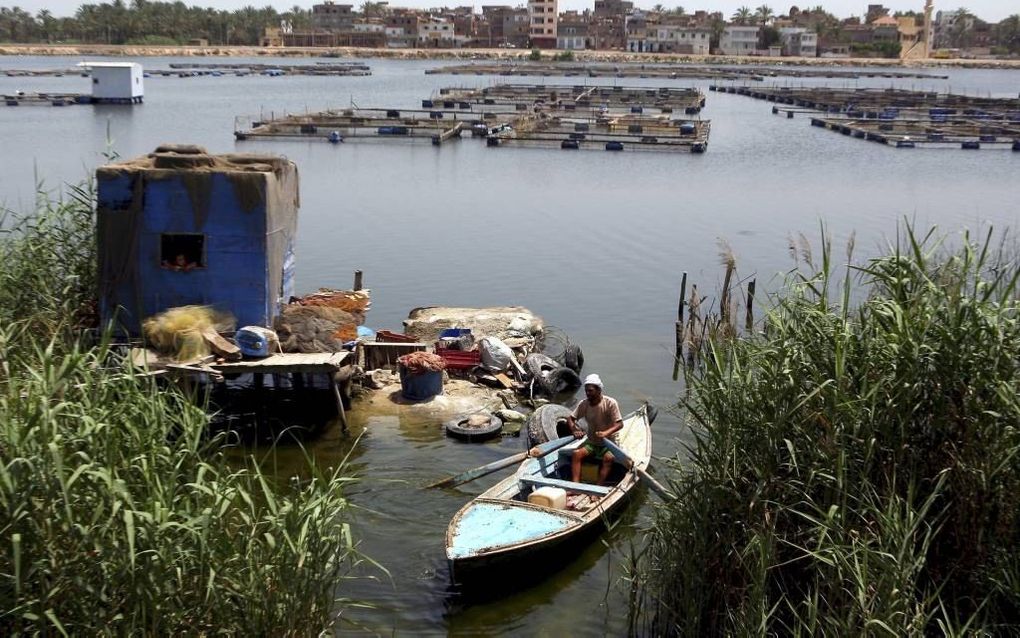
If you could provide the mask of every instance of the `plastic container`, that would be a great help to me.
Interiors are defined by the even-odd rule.
[[[398,370],[401,382],[401,394],[403,398],[413,401],[424,401],[442,393],[443,385],[441,371],[428,371],[417,374],[411,372],[401,364]]]
[[[481,353],[477,350],[464,351],[447,348],[438,348],[437,346],[435,353],[443,359],[447,370],[456,371],[468,370],[481,364]]]
[[[256,326],[245,326],[236,331],[234,338],[243,356],[252,357],[265,357],[276,351],[279,346],[278,338],[275,332],[267,328]]]
[[[537,505],[557,509],[565,509],[566,505],[566,490],[562,488],[550,486],[543,486],[533,491],[528,497],[528,502]]]

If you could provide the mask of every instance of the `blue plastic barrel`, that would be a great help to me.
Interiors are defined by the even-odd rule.
[[[442,371],[428,371],[416,374],[401,365],[399,369],[401,384],[401,394],[403,398],[413,401],[421,401],[428,400],[437,395],[442,393]]]

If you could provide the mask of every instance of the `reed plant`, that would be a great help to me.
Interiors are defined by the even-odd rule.
[[[84,343],[78,310],[89,302],[94,266],[87,198],[72,203],[42,206],[37,219],[14,220],[0,241],[0,381],[0,635],[155,635],[224,633],[234,635],[313,635],[327,630],[340,618],[346,604],[339,602],[348,575],[360,560],[348,524],[352,514],[343,489],[349,481],[342,466],[322,471],[310,463],[310,478],[291,485],[262,470],[253,454],[227,460],[220,440],[207,436],[208,414],[186,395],[130,369],[104,341]]]
[[[710,337],[705,355],[687,374],[688,394],[680,401],[694,440],[672,460],[672,489],[680,498],[658,508],[646,545],[631,572],[631,631],[644,635],[1005,635],[1020,632],[1020,391],[1017,254],[1002,235],[967,236],[951,251],[933,231],[921,236],[907,225],[886,255],[836,273],[830,243],[824,242],[818,268],[791,272],[781,295],[772,298],[762,331],[739,339]]]
[[[38,187],[34,210],[26,214],[5,208],[0,209],[0,325],[19,325],[27,335],[56,336],[67,342],[75,340],[82,330],[96,327],[97,255],[95,228],[95,192],[91,181],[80,185],[68,186],[65,193],[57,195]]]

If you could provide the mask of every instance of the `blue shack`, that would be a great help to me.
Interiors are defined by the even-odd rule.
[[[211,155],[198,146],[163,145],[147,156],[103,166],[97,170],[97,219],[100,316],[104,326],[113,322],[116,331],[136,337],[145,318],[173,307],[196,304],[207,305],[232,314],[240,325],[272,326],[283,304],[293,295],[295,241],[299,203],[297,168],[294,163],[281,157],[237,154]]]

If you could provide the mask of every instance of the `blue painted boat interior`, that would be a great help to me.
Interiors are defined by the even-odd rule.
[[[565,529],[576,523],[576,518],[549,510],[542,510],[519,506],[509,503],[476,502],[459,520],[454,532],[452,545],[449,551],[449,557],[454,559],[468,557],[473,555],[484,549],[502,545],[510,545],[543,537]]]

